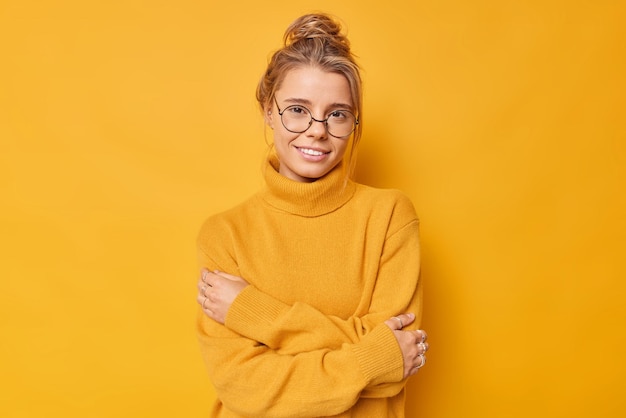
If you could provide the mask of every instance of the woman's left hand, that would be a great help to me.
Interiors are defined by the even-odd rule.
[[[202,307],[203,312],[208,316],[219,323],[224,324],[227,313],[234,300],[239,294],[248,284],[243,278],[218,271],[211,272],[203,268],[198,285],[198,291],[197,301]]]

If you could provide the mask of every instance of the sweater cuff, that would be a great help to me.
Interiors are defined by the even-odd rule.
[[[403,379],[404,373],[404,366],[402,353],[392,330],[384,324],[380,324],[368,334],[358,343],[352,346],[362,370],[369,385],[375,385],[381,383],[399,382]]]
[[[265,330],[271,329],[274,322],[281,312],[287,305],[280,301],[262,292],[253,285],[247,285],[240,293],[233,302],[227,313],[225,320],[225,326],[243,336],[262,342],[264,336],[260,334]]]

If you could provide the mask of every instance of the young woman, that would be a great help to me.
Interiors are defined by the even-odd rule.
[[[354,150],[361,135],[361,82],[359,70],[340,25],[327,15],[313,14],[300,17],[285,31],[284,46],[273,55],[256,92],[267,125],[274,131],[274,142],[265,167],[265,188],[238,206],[208,219],[200,231],[198,242],[201,271],[197,301],[201,306],[198,327],[202,353],[218,396],[212,412],[212,417],[404,417],[405,382],[425,364],[426,333],[416,329],[421,317],[421,297],[418,222],[412,203],[399,191],[375,189],[351,181]]]

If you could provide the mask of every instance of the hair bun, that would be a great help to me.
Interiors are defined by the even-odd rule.
[[[342,45],[343,49],[349,50],[349,42],[346,36],[341,32],[342,28],[338,22],[329,16],[324,14],[307,14],[294,21],[287,29],[284,36],[284,45],[287,46],[303,40],[314,39],[319,39],[337,45]]]

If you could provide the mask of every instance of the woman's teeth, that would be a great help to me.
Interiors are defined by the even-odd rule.
[[[306,154],[314,156],[320,156],[324,154],[323,152],[318,151],[310,149],[304,148],[299,148],[300,151]]]

